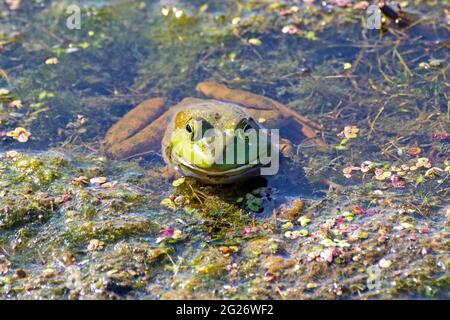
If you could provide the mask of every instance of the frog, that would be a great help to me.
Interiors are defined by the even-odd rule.
[[[196,90],[206,98],[187,97],[175,105],[166,109],[164,98],[153,98],[145,100],[129,111],[107,131],[103,144],[107,157],[118,160],[125,160],[150,154],[160,154],[168,166],[183,176],[192,177],[206,184],[227,184],[246,179],[261,174],[261,167],[269,165],[249,156],[248,147],[251,144],[247,132],[258,133],[280,128],[280,138],[272,145],[269,132],[267,140],[269,147],[265,149],[265,157],[280,152],[284,158],[292,158],[295,154],[295,143],[307,139],[323,150],[329,148],[321,135],[324,129],[322,125],[303,116],[276,100],[244,90],[230,88],[224,84],[212,81],[197,83]],[[232,142],[234,148],[241,143],[248,149],[243,160],[239,161],[217,161],[231,148],[229,143],[216,144],[222,134]]]

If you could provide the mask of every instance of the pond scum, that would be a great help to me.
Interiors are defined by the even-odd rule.
[[[60,1],[0,1],[0,299],[107,299],[116,298],[185,299],[214,298],[239,299],[312,299],[449,298],[449,181],[450,167],[448,74],[449,12],[444,9],[446,1],[409,1],[407,8],[419,19],[404,29],[386,20],[382,30],[367,30],[363,1],[331,1],[327,9],[310,0],[298,6],[297,1],[179,1],[165,8],[152,1],[117,1],[101,6],[83,5],[81,30],[66,29],[66,5]],[[157,156],[129,161],[110,161],[103,156],[100,143],[106,130],[126,112],[145,98],[163,96],[174,102],[195,94],[195,84],[202,80],[215,80],[276,99],[324,125],[324,138],[334,149],[328,153],[317,151],[306,141],[298,146],[297,158],[284,162],[282,172],[265,183],[251,181],[232,188],[205,186],[189,179],[165,180],[163,164]],[[315,186],[317,193],[306,195],[305,181]]]

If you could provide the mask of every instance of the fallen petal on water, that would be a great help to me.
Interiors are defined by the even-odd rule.
[[[388,268],[392,265],[392,261],[383,258],[383,260],[382,258],[379,262],[379,266],[382,268]]]
[[[28,141],[31,134],[30,132],[25,129],[21,127],[17,127],[16,129],[7,133],[7,136],[11,137],[16,140],[23,143]]]
[[[422,151],[421,148],[417,147],[413,147],[409,148],[406,152],[407,154],[411,156],[415,156],[419,155]]]
[[[59,62],[58,58],[54,57],[52,58],[50,58],[45,61],[45,64],[50,65],[54,65],[59,63]]]
[[[107,178],[105,177],[95,177],[90,179],[90,183],[94,185],[99,185],[104,184],[107,180]]]
[[[185,177],[181,177],[183,178],[180,178],[172,182],[172,185],[175,187],[177,187],[181,185],[185,182]]]

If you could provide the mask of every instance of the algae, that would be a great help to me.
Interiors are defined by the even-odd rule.
[[[177,1],[177,5],[161,7],[156,2],[119,0],[98,6],[83,5],[81,30],[66,29],[66,3],[54,1],[22,1],[19,10],[0,3],[0,66],[0,297],[12,299],[214,298],[231,299],[350,299],[429,298],[448,299],[449,154],[448,57],[448,13],[441,2],[414,1],[406,8],[424,17],[420,23],[404,30],[387,21],[381,31],[366,29],[365,13],[354,0],[346,7],[301,4],[294,1],[219,1],[207,4],[203,1]],[[147,98],[159,96],[168,98],[167,107],[185,97],[196,96],[195,85],[201,80],[214,80],[278,100],[325,126],[323,137],[334,149],[329,153],[318,152],[308,140],[298,143],[295,159],[283,162],[280,174],[265,181],[253,180],[230,187],[211,187],[186,179],[174,186],[163,177],[163,163],[158,155],[127,161],[110,161],[103,157],[101,141],[107,129],[134,105]],[[21,127],[31,134],[20,143]]]

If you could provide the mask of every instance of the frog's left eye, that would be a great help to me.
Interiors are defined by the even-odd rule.
[[[188,133],[192,133],[193,131],[193,129],[191,125],[189,124],[186,125],[186,130]]]

